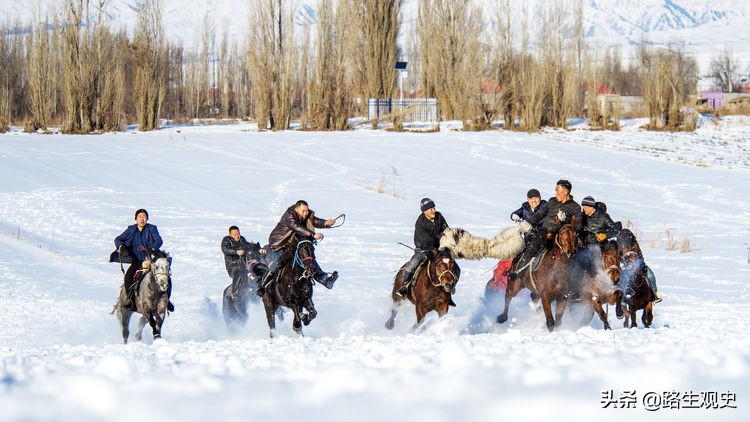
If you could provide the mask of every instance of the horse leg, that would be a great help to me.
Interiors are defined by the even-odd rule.
[[[552,316],[551,302],[547,294],[543,294],[541,297],[542,304],[542,308],[545,315],[546,326],[551,333],[554,330],[555,322]]]
[[[291,309],[293,309],[294,316],[293,323],[293,327],[294,331],[299,335],[297,336],[303,336],[302,329],[301,315],[300,314],[301,307],[295,306]]]
[[[384,326],[389,330],[393,329],[395,324],[395,318],[400,309],[403,304],[403,299],[394,299],[391,308],[391,314]]]
[[[556,299],[556,309],[554,325],[556,327],[561,325],[563,315],[565,311],[567,304],[567,300],[562,300],[558,299],[557,301]]]
[[[425,306],[419,303],[417,304],[416,305],[416,314],[417,320],[412,328],[412,331],[415,332],[421,325],[424,319],[424,318],[428,311]]]
[[[142,331],[145,326],[147,322],[147,320],[145,316],[141,315],[138,322],[137,329],[135,335],[135,337],[137,341],[141,341],[142,339]]]
[[[273,339],[275,336],[276,329],[275,320],[275,314],[278,307],[273,301],[270,296],[272,296],[268,293],[263,296],[263,302],[269,328],[269,336]]]
[[[608,322],[607,315],[604,311],[602,306],[600,302],[597,300],[592,300],[592,305],[594,310],[599,317],[603,324],[605,330],[610,330],[611,328]]]
[[[643,311],[642,316],[642,321],[645,327],[648,328],[650,327],[653,321],[653,306],[652,302],[649,302]]]
[[[123,339],[123,343],[127,345],[129,334],[129,327],[130,319],[132,315],[132,312],[128,310],[124,310],[121,306],[119,312],[121,328]]]
[[[496,321],[500,324],[502,324],[506,322],[508,318],[509,303],[514,296],[520,291],[521,287],[521,282],[519,278],[507,283],[504,304],[504,308],[501,314],[497,317]]]
[[[305,302],[304,307],[308,313],[302,317],[302,320],[305,326],[309,325],[310,322],[317,316],[317,312],[314,306],[312,299],[309,299]]]
[[[636,310],[634,306],[629,306],[628,312],[630,316],[631,322],[630,328],[633,328],[637,327],[636,316]]]
[[[151,316],[149,320],[152,330],[153,338],[156,339],[161,338],[161,328],[164,320],[160,314],[156,314]]]

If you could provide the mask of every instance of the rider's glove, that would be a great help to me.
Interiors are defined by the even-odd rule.
[[[520,218],[517,214],[512,214],[511,216],[511,220],[515,222],[517,222],[521,220],[521,216]]]
[[[557,216],[557,219],[562,222],[565,221],[567,216],[566,215],[564,211],[560,210],[559,210],[556,216]]]
[[[122,258],[130,256],[129,255],[129,253],[125,245],[120,245],[119,250],[118,248],[119,254]]]
[[[600,242],[601,242],[607,239],[607,235],[604,233],[598,233],[596,236],[597,240]]]

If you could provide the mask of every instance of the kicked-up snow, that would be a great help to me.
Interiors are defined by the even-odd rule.
[[[707,121],[693,134],[644,132],[635,121],[620,132],[560,131],[527,134],[499,131],[468,133],[452,130],[446,123],[440,133],[401,133],[362,129],[345,132],[258,132],[250,125],[167,127],[152,133],[129,132],[87,136],[29,135],[14,131],[0,138],[0,421],[180,420],[453,421],[553,420],[560,417],[583,420],[747,420],[750,386],[750,288],[750,224],[748,120]],[[653,327],[625,329],[610,307],[612,331],[604,331],[598,318],[581,326],[581,308],[567,310],[560,328],[549,334],[542,313],[530,307],[527,289],[511,301],[510,322],[498,325],[499,304],[479,301],[496,260],[458,261],[463,270],[454,299],[457,304],[442,320],[430,314],[423,329],[413,332],[414,306],[403,306],[392,332],[383,328],[390,311],[390,292],[395,272],[412,253],[396,242],[411,243],[420,198],[431,197],[450,225],[489,239],[513,223],[508,218],[534,186],[548,199],[559,178],[571,180],[575,199],[590,195],[607,203],[610,215],[632,227],[657,278],[663,302],[656,305]],[[230,225],[238,225],[246,239],[263,243],[285,208],[304,198],[319,217],[330,218],[346,212],[346,225],[325,231],[316,252],[323,269],[341,274],[332,291],[316,286],[314,299],[319,313],[300,338],[292,333],[290,312],[278,326],[278,338],[270,340],[262,306],[252,305],[249,323],[236,335],[229,335],[221,317],[221,292],[229,282],[219,244]],[[119,265],[107,262],[114,241],[141,207],[147,209],[171,253],[176,311],[164,322],[163,339],[154,342],[147,327],[142,341],[123,345],[116,317],[110,314],[122,280]]]

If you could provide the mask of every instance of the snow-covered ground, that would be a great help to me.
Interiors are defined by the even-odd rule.
[[[502,131],[463,133],[444,125],[441,133],[417,134],[364,129],[335,133],[303,132],[257,133],[251,125],[164,128],[154,133],[131,132],[88,136],[26,135],[16,130],[0,138],[0,421],[173,420],[454,421],[551,420],[562,415],[583,420],[747,420],[750,385],[749,294],[750,186],[750,121],[736,117],[715,124],[707,120],[693,135],[638,131],[638,122],[627,122],[622,132],[564,131],[525,134]],[[547,332],[542,315],[529,307],[526,290],[512,302],[510,323],[495,324],[499,309],[484,310],[479,300],[495,261],[464,261],[454,307],[442,321],[431,315],[423,332],[412,334],[414,307],[405,306],[392,332],[384,328],[390,305],[389,293],[395,271],[411,254],[396,242],[410,243],[420,197],[430,196],[451,225],[489,239],[511,223],[508,217],[532,186],[549,198],[559,178],[571,179],[576,199],[589,195],[606,202],[613,218],[631,224],[657,277],[663,302],[655,306],[654,328],[624,329],[612,314],[613,331],[604,331],[598,319],[580,329],[576,310],[566,313],[561,330]],[[306,199],[320,217],[347,213],[346,225],[328,231],[316,251],[323,268],[342,274],[334,289],[314,292],[319,315],[298,339],[292,332],[289,317],[279,325],[280,337],[270,341],[262,308],[255,304],[245,330],[231,337],[222,322],[220,294],[229,281],[218,244],[230,225],[239,225],[246,239],[264,242],[282,212],[297,199]],[[121,281],[120,266],[106,262],[115,238],[132,220],[134,210],[146,207],[173,257],[175,311],[164,324],[164,338],[122,345],[116,318],[109,314]],[[686,236],[692,244],[688,253],[667,249],[668,231],[679,245]]]

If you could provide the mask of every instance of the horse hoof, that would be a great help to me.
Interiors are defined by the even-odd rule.
[[[506,322],[508,318],[507,315],[503,314],[499,315],[496,320],[498,322],[496,323],[502,324]]]
[[[605,323],[604,326],[604,330],[611,330],[611,328],[609,324],[607,323]]]
[[[385,327],[386,329],[391,330],[394,328],[395,322],[392,320],[388,320],[387,322],[386,320]]]

